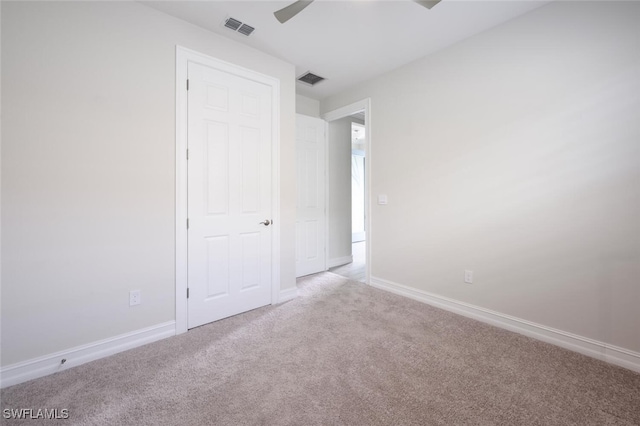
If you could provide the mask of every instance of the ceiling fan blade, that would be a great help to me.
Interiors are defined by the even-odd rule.
[[[275,16],[280,23],[284,23],[296,15],[314,1],[312,0],[298,0],[290,5],[275,12],[274,13]]]
[[[430,9],[440,2],[442,0],[412,0],[419,4],[427,8],[428,9]]]

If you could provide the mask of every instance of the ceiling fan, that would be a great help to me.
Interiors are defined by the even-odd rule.
[[[273,13],[280,23],[284,23],[299,13],[313,2],[315,0],[298,0],[288,6],[281,9]],[[428,9],[430,9],[442,0],[412,0]]]

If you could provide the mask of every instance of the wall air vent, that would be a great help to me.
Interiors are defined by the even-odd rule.
[[[225,27],[242,34],[248,36],[254,32],[255,28],[240,21],[236,19],[229,17],[224,22]]]
[[[325,78],[310,72],[305,72],[302,76],[298,77],[298,81],[299,81],[308,85],[312,86],[324,80],[325,80]]]

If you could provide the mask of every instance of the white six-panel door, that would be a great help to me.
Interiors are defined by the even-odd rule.
[[[271,221],[271,200],[272,88],[268,85],[190,61],[188,65],[188,216],[189,220],[188,237],[188,329],[271,303],[271,228],[267,221]]]
[[[325,157],[326,147],[325,122],[320,119],[298,114],[296,120],[297,172],[297,206],[296,229],[296,276],[302,276],[324,271],[326,267],[326,226],[325,193],[326,189],[325,176]]]

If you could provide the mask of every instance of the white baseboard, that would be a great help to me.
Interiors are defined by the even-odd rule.
[[[350,255],[349,256],[345,256],[337,258],[329,259],[327,261],[327,268],[331,268],[344,265],[353,262],[353,257],[354,256]]]
[[[278,301],[277,303],[282,303],[291,300],[295,299],[297,296],[297,287],[291,287],[293,288],[285,289],[280,291]]]
[[[61,371],[95,360],[172,336],[176,334],[175,321],[170,321],[164,323],[88,344],[7,366],[0,369],[0,387],[7,387]],[[61,365],[61,359],[66,359],[65,363]]]
[[[480,307],[406,286],[376,277],[372,277],[370,281],[372,286],[384,290],[400,295],[452,312],[555,345],[616,365],[635,371],[640,373],[640,353],[574,334]]]

